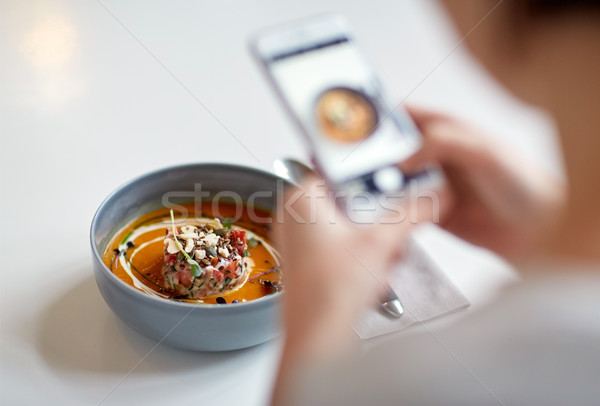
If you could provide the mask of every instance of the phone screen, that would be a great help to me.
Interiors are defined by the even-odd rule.
[[[269,71],[292,112],[303,127],[313,145],[315,157],[324,174],[333,182],[340,183],[400,161],[412,154],[420,145],[420,137],[410,118],[401,111],[393,111],[383,97],[378,83],[372,71],[349,39],[343,36],[274,54],[266,61]]]

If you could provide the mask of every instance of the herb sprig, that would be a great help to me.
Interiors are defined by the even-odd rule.
[[[183,255],[186,259],[187,263],[191,265],[191,271],[193,276],[196,277],[200,276],[202,273],[202,269],[199,264],[188,255],[183,248],[182,244],[178,240],[176,235],[177,231],[175,223],[174,214],[173,210],[171,208],[170,213],[172,224],[173,237],[176,244],[178,248]]]

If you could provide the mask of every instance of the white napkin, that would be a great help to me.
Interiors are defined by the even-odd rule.
[[[398,319],[389,317],[376,306],[364,314],[354,328],[360,338],[366,339],[389,333],[403,329],[416,322],[428,320],[454,311],[469,306],[469,302],[458,289],[433,262],[422,248],[420,248],[414,241],[410,246],[405,260],[390,274],[388,282],[402,303],[406,312]]]

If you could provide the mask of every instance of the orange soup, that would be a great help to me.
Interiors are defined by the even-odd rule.
[[[266,220],[271,216],[266,212],[253,208],[251,213],[245,206],[239,214],[240,208],[228,203],[219,202],[216,208],[212,202],[195,203],[179,205],[173,221],[170,216],[170,208],[164,208],[146,214],[122,228],[111,240],[103,257],[104,264],[124,282],[148,294],[174,300],[196,303],[233,303],[249,301],[274,293],[282,288],[279,254],[269,242],[270,228]],[[222,224],[223,229],[216,230],[219,235],[244,235],[244,248],[238,251],[244,255],[235,255],[240,263],[238,268],[244,270],[235,286],[224,283],[222,287],[214,280],[216,294],[206,297],[196,297],[184,295],[172,288],[170,268],[166,258],[179,256],[182,260],[198,264],[184,252],[183,245],[178,245],[182,253],[169,253],[168,238],[173,236],[173,230],[180,234],[189,229],[212,232],[211,224]],[[216,258],[206,254],[206,258],[198,259],[201,266],[210,266],[210,258],[216,267]],[[234,253],[227,252],[227,248],[219,248],[233,257]],[[232,279],[225,275],[225,282]],[[189,212],[185,217],[183,211]],[[236,242],[241,245],[239,237]],[[211,285],[214,278],[210,278]],[[215,252],[209,247],[210,252]]]

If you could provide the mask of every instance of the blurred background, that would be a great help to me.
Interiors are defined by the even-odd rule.
[[[263,27],[323,12],[339,12],[349,20],[364,51],[376,67],[392,100],[437,109],[467,119],[556,172],[562,170],[553,125],[543,113],[525,106],[500,89],[468,54],[434,0],[370,1],[327,0],[281,1],[115,1],[8,0],[0,3],[0,56],[1,296],[2,325],[1,400],[11,404],[112,404],[219,399],[221,404],[264,404],[277,360],[278,342],[228,354],[192,354],[160,347],[148,354],[155,344],[120,324],[102,301],[92,279],[88,238],[89,224],[98,205],[114,188],[134,177],[157,168],[188,162],[231,162],[270,170],[274,159],[286,156],[307,160],[305,148],[246,47],[250,35]],[[516,278],[511,269],[494,257],[428,227],[417,235],[425,249],[476,307],[485,304],[497,289]]]

